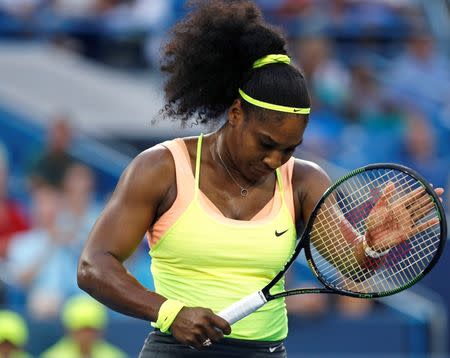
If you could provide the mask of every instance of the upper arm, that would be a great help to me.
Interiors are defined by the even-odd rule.
[[[296,214],[296,223],[306,223],[318,201],[331,184],[331,180],[324,170],[318,165],[312,162],[296,159],[294,166],[293,180],[295,210]]]
[[[169,151],[161,146],[156,146],[138,155],[123,173],[113,194],[90,233],[83,255],[89,257],[98,253],[109,253],[122,262],[128,258],[138,246],[156,215],[158,208],[164,200],[171,187],[175,182],[175,172],[173,159]]]

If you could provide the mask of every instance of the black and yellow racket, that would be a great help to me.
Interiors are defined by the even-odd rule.
[[[310,293],[333,293],[362,298],[373,298],[391,295],[411,287],[427,274],[437,262],[443,249],[447,232],[444,211],[440,201],[433,189],[418,173],[406,167],[394,164],[372,164],[353,171],[341,178],[325,192],[315,207],[291,257],[282,270],[261,290],[253,293],[220,312],[220,316],[232,324],[252,313],[269,301],[291,295]],[[295,289],[282,292],[270,293],[271,288],[281,279],[297,257],[303,248],[311,271],[325,287]]]

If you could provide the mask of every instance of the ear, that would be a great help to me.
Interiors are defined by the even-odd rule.
[[[229,108],[227,118],[228,116],[228,123],[233,127],[237,126],[243,122],[245,118],[244,112],[242,108],[240,99],[236,99],[233,103]]]

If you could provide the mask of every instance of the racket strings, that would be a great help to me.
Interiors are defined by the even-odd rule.
[[[361,242],[361,236],[366,230],[366,220],[372,210],[382,198],[386,186],[394,184],[394,188],[389,201],[391,208],[408,196],[410,201],[425,196],[420,192],[414,194],[414,190],[421,188],[421,184],[412,177],[405,173],[397,170],[376,170],[368,173],[364,172],[352,177],[336,188],[338,194],[329,196],[325,201],[316,218],[311,235],[312,256],[320,275],[332,286],[339,288],[346,287],[358,291],[367,293],[392,290],[406,285],[422,273],[433,258],[438,248],[440,230],[435,226],[411,232],[409,238],[401,244],[392,247],[386,255],[374,260],[373,267],[362,267],[355,258],[355,246]],[[387,234],[398,229],[398,225],[407,224],[413,227],[439,217],[431,197],[430,201],[416,208],[411,216],[411,210],[404,210],[403,216],[390,212],[397,227],[384,229]],[[344,219],[352,226],[353,234],[349,239],[339,236],[340,226]],[[357,282],[348,279],[345,275],[358,278]],[[383,219],[383,214],[378,217],[370,218],[375,221]],[[341,262],[339,269],[332,261]]]
[[[394,247],[388,257],[394,263],[396,262],[394,261],[398,261],[404,258],[402,257],[404,256],[408,257],[406,255],[407,252],[400,252],[400,258],[395,252]],[[347,267],[347,270],[350,271],[357,273],[358,270],[361,271],[360,265],[356,263],[350,267]],[[432,246],[433,250],[435,248],[432,242],[431,245],[424,246],[422,249],[427,250],[433,254],[430,249]],[[412,245],[412,246],[408,248],[408,251],[415,252],[418,245]],[[330,275],[329,271],[331,271],[332,271],[333,266],[328,266],[332,268],[327,271],[324,271],[323,274],[328,275]],[[388,260],[384,259],[383,265],[389,265],[389,264]],[[417,260],[414,262],[405,267],[413,267],[413,264],[415,263],[418,264]],[[414,255],[410,256],[414,259],[415,259]],[[414,272],[414,275],[417,275],[417,272]],[[334,275],[338,277],[337,273]],[[342,257],[342,252],[340,256]],[[425,258],[429,256],[427,254],[427,256]],[[367,278],[369,277],[364,277]]]
[[[320,222],[321,223],[317,225],[321,232],[328,230],[328,231],[336,228],[336,225],[339,225],[339,220],[342,220],[340,219],[336,220],[334,220],[331,223],[328,219],[326,225],[324,225]],[[339,255],[344,253],[348,250],[346,246],[342,245],[342,250],[338,251],[333,251]],[[432,209],[424,208],[422,208],[418,210],[419,215],[420,214],[424,214]],[[353,244],[355,244],[361,242],[361,236],[359,236],[354,238],[354,240]],[[430,218],[426,217],[432,215],[432,213],[429,213],[421,219],[420,220],[424,221],[430,219]],[[360,233],[362,234],[362,232],[361,228],[357,228]],[[397,219],[402,220],[403,218],[397,216]],[[326,251],[329,247],[323,247]],[[386,248],[381,248],[382,250]],[[314,239],[312,240],[315,240],[315,236]]]
[[[387,260],[382,262],[379,266],[392,271],[391,268],[402,264],[405,268],[396,271],[390,274],[383,274],[382,271],[378,271],[375,275],[382,275],[384,280],[395,279],[397,286],[405,285],[410,279],[419,275],[422,270],[423,269],[417,270],[419,263],[416,259],[419,255],[417,253],[410,256],[414,261],[409,261],[409,263],[403,263],[404,259],[402,258],[397,263],[394,258],[390,264]],[[351,267],[346,269],[347,274],[358,277],[358,281],[368,282],[368,284],[373,285],[373,283],[366,281],[373,276],[373,273],[368,273],[368,271],[356,265],[351,265]],[[342,277],[341,273],[332,265],[328,265],[329,269],[326,271],[320,268],[322,276],[327,277],[327,281],[331,282],[336,287],[340,286],[339,281]],[[422,267],[425,268],[428,263],[428,258],[434,256],[434,252],[420,256],[424,266]],[[399,274],[405,271],[409,274],[403,279],[399,279]],[[370,292],[370,287],[364,290],[364,292]],[[432,244],[427,246],[435,248],[436,245]],[[383,284],[383,280],[378,283]],[[377,268],[375,264],[373,269]]]
[[[380,285],[383,291],[387,291],[404,286],[420,275],[427,266],[430,260],[423,260],[434,257],[435,253],[429,253],[424,256],[421,256],[419,260],[407,263],[404,265],[399,265],[401,268],[394,270],[393,268],[389,268],[389,270],[377,272],[375,275],[365,275],[366,280],[376,280],[376,283],[371,282],[369,288],[373,289],[373,284]],[[345,288],[350,290],[369,293],[368,287],[362,283],[358,283],[349,279],[349,284],[347,284]],[[419,262],[424,263],[423,267],[418,267]],[[419,256],[419,252],[410,256]],[[340,275],[338,279],[343,279]],[[404,274],[407,270],[408,275]],[[385,274],[386,272],[390,272],[390,274]],[[361,287],[365,288],[362,291]],[[374,291],[381,291],[378,289]],[[387,286],[385,285],[391,283]]]
[[[353,204],[347,204],[344,200],[338,201],[333,205],[333,209],[335,208],[339,208],[339,211],[346,215],[350,214],[356,209],[367,206],[370,211],[373,207],[365,204],[376,204],[372,202],[381,198],[379,197],[374,197],[373,192],[379,192],[379,189],[373,189],[369,191],[368,190],[367,194],[362,194],[360,200],[355,200]],[[352,192],[353,195],[360,195],[364,189],[370,188],[369,184],[366,184],[357,189]],[[406,191],[410,192],[410,187],[405,187],[403,192],[399,191],[397,194],[398,196],[406,192]],[[404,184],[418,184],[413,178]],[[344,204],[348,210],[341,210]],[[362,217],[363,212],[360,216]],[[320,212],[323,213],[323,211]]]
[[[412,263],[417,264],[421,261],[426,264],[428,263],[424,260],[427,259],[430,255],[434,255],[434,251],[430,251],[424,256],[414,258],[415,255],[419,256],[419,251],[410,250],[414,252],[410,255],[413,259],[416,259],[414,261],[410,263],[410,266],[405,266],[405,269],[410,267]],[[331,265],[326,265],[329,267],[328,268],[320,272],[324,275],[333,279],[332,272],[336,272],[335,268]],[[423,246],[421,247],[425,250],[431,247],[436,248],[436,242],[432,242],[431,244],[424,247]],[[405,258],[404,254],[400,254],[402,255],[397,256],[398,261],[393,260],[394,264],[399,261],[404,259]],[[355,269],[361,270],[361,266],[354,266]],[[414,246],[410,248],[414,249],[418,247],[418,245]],[[339,273],[335,273],[335,277],[339,277]],[[384,263],[389,264],[389,263],[385,261]],[[371,277],[370,275],[366,278]],[[417,275],[417,272],[414,274]],[[374,267],[375,269],[375,264]]]

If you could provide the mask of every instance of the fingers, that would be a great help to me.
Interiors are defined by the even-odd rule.
[[[400,205],[409,206],[413,205],[416,201],[427,194],[425,190],[421,187],[418,188],[402,196],[395,204],[396,205]]]
[[[411,236],[410,237],[418,234],[440,223],[439,219],[435,218],[432,219],[423,223],[419,224],[413,227],[409,236]]]
[[[412,217],[414,213],[421,212],[423,211],[424,207],[429,206],[431,203],[431,208],[434,204],[433,203],[433,199],[428,195],[426,195],[422,196],[417,199],[406,208]]]
[[[411,217],[414,223],[415,222],[416,222],[424,217],[430,213],[435,207],[435,206],[434,202],[430,199],[429,201],[425,202],[420,206],[415,209],[415,210],[411,212]]]
[[[206,318],[207,323],[199,326],[201,333],[196,336],[197,340],[197,345],[194,346],[197,348],[201,348],[203,349],[208,347],[212,344],[218,342],[224,338],[224,334],[231,334],[231,328],[228,322],[222,318],[214,314],[212,310],[207,309],[208,313],[209,313]]]
[[[231,327],[229,323],[226,320],[219,316],[214,314],[211,318],[213,325],[219,329],[223,334],[227,335],[231,334]]]
[[[444,189],[442,188],[437,188],[436,187],[435,192],[438,196],[440,201],[443,202],[442,196],[444,193]]]
[[[209,309],[196,307],[192,308],[184,307],[180,312],[171,327],[172,333],[177,340],[190,346],[197,349],[203,349],[207,348],[212,344],[221,340],[225,334],[230,334],[231,328],[228,322],[213,313],[213,311]]]
[[[436,188],[435,191],[435,193],[439,196],[443,195],[444,191],[444,189],[442,188]]]

